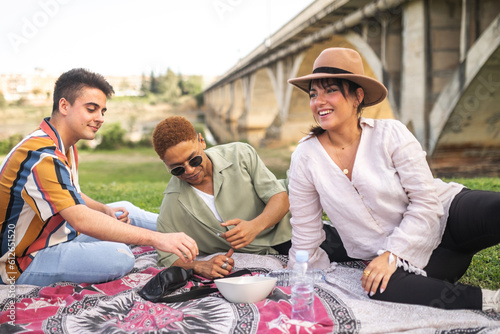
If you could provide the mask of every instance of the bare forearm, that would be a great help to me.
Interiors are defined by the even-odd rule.
[[[120,221],[84,205],[76,205],[61,211],[61,216],[66,220],[79,232],[93,237],[102,240],[119,242],[128,244],[147,245],[154,246],[156,241],[155,236],[155,232],[120,222]]]
[[[261,228],[261,231],[271,227],[277,224],[286,214],[289,210],[289,201],[288,196],[286,192],[282,192],[272,196],[261,214],[254,219],[254,222],[258,224]]]
[[[198,274],[200,272],[197,272],[196,268],[196,264],[201,261],[195,261],[188,263],[183,262],[181,259],[177,259],[171,266],[176,266],[181,267],[187,270],[191,269],[195,270],[193,271]]]
[[[105,212],[105,209],[106,205],[95,200],[91,198],[85,194],[84,193],[80,193],[80,194],[85,202],[86,206],[87,206],[92,209],[101,212]]]
[[[146,245],[152,246],[161,251],[177,254],[176,255],[181,259],[187,262],[194,260],[198,253],[198,248],[195,241],[184,233],[162,233],[150,230],[123,223],[116,219],[110,216],[90,208],[85,205],[80,204],[65,209],[60,212],[61,216],[72,226],[78,231],[85,234],[104,241],[111,241],[129,244]]]

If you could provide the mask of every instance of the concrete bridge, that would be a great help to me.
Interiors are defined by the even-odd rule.
[[[440,176],[462,175],[466,176],[481,175],[500,176],[500,0],[317,0],[225,73],[204,92],[207,125],[219,142],[246,140],[254,145],[289,145],[297,142],[314,123],[309,107],[308,96],[287,83],[287,79],[311,73],[314,60],[323,49],[334,46],[355,48],[363,57],[366,74],[383,82],[389,90],[388,98],[381,104],[365,109],[364,116],[376,118],[396,118],[403,122],[414,134],[427,152],[433,171]]]

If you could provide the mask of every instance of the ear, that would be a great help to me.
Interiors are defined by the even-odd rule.
[[[70,104],[65,98],[61,98],[59,101],[59,108],[58,106],[59,113],[63,114],[61,115],[66,115],[68,114],[68,110],[71,105]]]
[[[364,97],[364,90],[361,88],[357,88],[356,91],[356,95],[357,101],[359,104],[363,101]]]
[[[203,150],[206,149],[206,145],[207,146],[205,141],[201,133],[199,133],[198,136],[199,136],[199,140],[202,146]]]

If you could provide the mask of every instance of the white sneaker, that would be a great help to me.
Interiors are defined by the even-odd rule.
[[[483,311],[487,311],[492,310],[496,312],[500,312],[500,289],[496,291],[489,290],[485,289],[482,289],[482,298],[483,304],[482,309]]]

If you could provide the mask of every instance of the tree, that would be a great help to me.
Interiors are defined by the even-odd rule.
[[[117,149],[125,144],[124,138],[126,131],[121,127],[120,123],[116,122],[109,125],[103,129],[100,133],[100,137],[102,138],[100,143],[97,147],[97,149],[112,150]]]
[[[150,78],[150,86],[149,91],[154,94],[159,94],[159,83],[157,78],[155,78],[153,71],[151,71]]]
[[[183,95],[188,95],[195,96],[202,92],[203,83],[203,79],[202,76],[196,75],[187,76],[183,77],[182,75],[179,75],[179,86]]]
[[[164,77],[162,77],[161,82],[161,87],[163,91],[163,95],[164,95],[167,101],[171,101],[172,102],[176,100],[180,95],[181,97],[181,91],[178,85],[178,80],[179,80],[176,74],[169,68],[168,68],[166,73]]]

